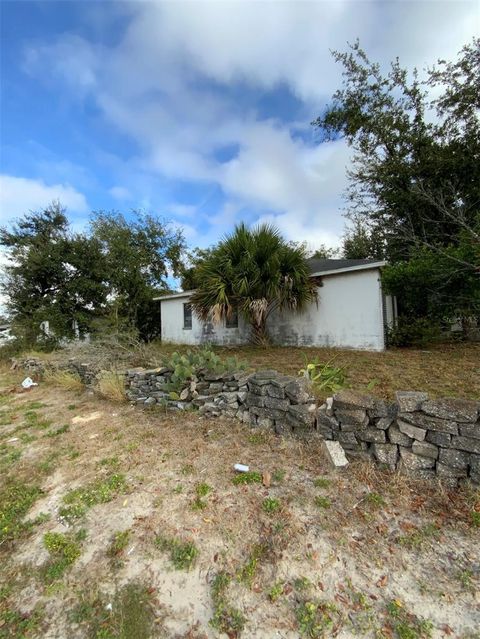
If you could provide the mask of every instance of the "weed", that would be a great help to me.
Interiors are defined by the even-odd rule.
[[[195,467],[191,464],[186,464],[182,466],[181,470],[181,474],[185,476],[195,473]]]
[[[254,444],[261,444],[265,443],[268,439],[266,433],[262,432],[257,432],[250,435],[249,435],[248,439],[249,443]]]
[[[178,484],[174,487],[173,492],[176,494],[181,494],[183,492],[183,488],[182,484]]]
[[[439,536],[439,528],[434,524],[427,524],[420,528],[416,528],[410,532],[397,538],[397,542],[404,547],[417,550],[423,546],[428,541]]]
[[[320,488],[326,488],[330,487],[331,483],[330,479],[323,477],[319,477],[321,478],[317,478],[313,481],[315,487]]]
[[[98,465],[102,467],[106,467],[117,468],[120,464],[119,460],[117,456],[112,456],[114,457],[108,457],[101,459],[98,463]]]
[[[153,636],[154,620],[154,611],[151,590],[141,583],[132,582],[124,586],[117,591],[112,601],[104,596],[97,594],[91,595],[90,593],[82,596],[77,604],[70,614],[70,621],[87,626],[87,638],[92,639],[149,639]]]
[[[480,527],[480,512],[474,511],[473,511],[470,513],[471,517],[471,525],[474,527]]]
[[[38,463],[37,467],[39,471],[45,474],[49,474],[53,471],[54,467],[54,462],[58,459],[60,455],[60,451],[57,450],[50,453],[43,461]]]
[[[71,411],[76,409],[77,408],[76,404],[69,404],[67,407],[67,409]]]
[[[421,619],[407,610],[402,602],[398,600],[393,600],[387,606],[387,613],[389,620],[389,624],[399,639],[428,639],[431,635],[433,625],[430,620]]]
[[[128,530],[123,531],[119,531],[114,534],[110,544],[107,550],[107,555],[112,561],[113,567],[120,567],[122,564],[121,557],[123,557],[126,548],[130,540],[130,530],[126,529]]]
[[[0,610],[0,635],[1,639],[27,639],[34,636],[39,636],[39,632],[41,628],[44,617],[43,609],[39,607],[28,613],[21,613],[11,607],[7,606]]]
[[[166,538],[158,534],[155,540],[155,545],[161,550],[170,552],[170,559],[176,570],[189,570],[194,564],[199,553],[198,549],[192,541],[183,541],[172,538]]]
[[[250,471],[248,472],[236,474],[232,481],[235,485],[247,484],[258,483],[262,483],[262,476],[259,472]]]
[[[273,472],[272,476],[272,480],[276,483],[281,483],[284,479],[286,475],[286,471],[282,469],[278,469]]]
[[[280,509],[281,505],[279,500],[274,498],[269,497],[263,500],[262,507],[265,513],[272,514],[276,512]]]
[[[309,638],[315,639],[327,636],[331,636],[331,629],[340,621],[340,616],[338,610],[335,605],[329,602],[315,601],[304,601],[298,605],[295,612],[300,634]]]
[[[465,569],[458,574],[458,578],[462,585],[464,589],[473,592],[475,591],[475,586],[473,580],[473,571],[469,569]]]
[[[297,577],[293,582],[294,589],[300,592],[304,592],[309,589],[312,585],[311,581],[306,577],[302,576],[301,577]]]
[[[241,612],[229,604],[226,593],[231,580],[229,576],[224,572],[220,572],[214,578],[211,585],[211,589],[213,608],[213,615],[210,621],[210,625],[215,629],[233,639],[239,636],[243,629],[245,624],[245,619]]]
[[[20,450],[9,450],[9,447],[3,445],[0,448],[0,470],[3,471],[7,470],[11,466],[20,459],[21,455],[22,454]]]
[[[276,583],[269,589],[268,594],[270,601],[274,602],[283,594],[284,588],[284,583],[280,581]]]
[[[381,494],[374,492],[369,492],[365,497],[365,502],[371,506],[375,508],[379,508],[385,505],[386,504],[385,500]]]
[[[87,486],[69,491],[63,498],[64,505],[59,510],[59,516],[69,523],[83,516],[87,510],[97,504],[109,502],[120,492],[125,490],[126,486],[126,480],[124,475],[116,473],[103,480],[98,480]]]
[[[324,364],[317,358],[309,364],[306,356],[304,355],[305,368],[301,369],[298,374],[310,380],[317,391],[327,391],[336,392],[342,388],[345,384],[345,375],[344,368],[332,366],[334,359]]]
[[[210,486],[206,483],[199,483],[201,484],[197,484],[196,489],[195,488],[197,497],[204,497],[208,495],[212,490],[211,486]]]
[[[327,497],[321,496],[316,496],[314,501],[316,506],[320,508],[327,509],[331,507],[331,502]]]
[[[43,578],[46,583],[51,583],[62,577],[64,572],[77,560],[81,553],[80,543],[83,532],[80,537],[69,534],[55,533],[45,533],[43,540],[44,544],[51,556],[51,560],[42,568],[42,574]]]
[[[28,485],[21,482],[14,481],[7,484],[5,488],[0,492],[0,544],[18,538],[33,526],[33,522],[23,522],[24,518],[36,500],[42,493],[39,487],[32,485]]]
[[[255,544],[253,547],[248,559],[242,568],[237,572],[237,580],[245,585],[249,588],[252,588],[257,571],[258,565],[261,560],[265,555],[266,551],[266,546],[262,544]]]
[[[37,412],[29,410],[31,411],[26,411],[24,415],[25,419],[25,428],[33,428],[37,430],[44,430],[48,428],[52,424],[51,420],[41,419]]]
[[[68,432],[69,428],[70,428],[68,424],[66,424],[55,430],[50,431],[46,433],[45,437],[54,437],[65,433]]]

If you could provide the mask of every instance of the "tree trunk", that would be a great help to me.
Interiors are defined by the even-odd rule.
[[[254,345],[263,347],[267,347],[270,343],[267,332],[266,327],[266,320],[256,322],[254,321],[251,322],[251,340]]]

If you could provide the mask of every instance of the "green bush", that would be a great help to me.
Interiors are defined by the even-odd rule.
[[[304,368],[300,370],[298,374],[305,377],[311,381],[316,390],[320,391],[324,390],[327,391],[336,392],[345,386],[345,374],[343,368],[333,366],[333,359],[324,364],[317,358],[310,363],[305,355],[303,355],[305,364]]]
[[[439,324],[427,318],[415,318],[403,316],[399,316],[395,327],[389,328],[387,334],[387,342],[389,346],[402,347],[408,347],[413,346],[420,347],[424,347],[440,339],[441,333]]]

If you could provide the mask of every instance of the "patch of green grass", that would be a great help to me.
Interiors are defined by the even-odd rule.
[[[320,488],[329,488],[331,484],[331,480],[325,477],[320,477],[315,479],[313,483],[315,487]]]
[[[433,625],[431,621],[420,618],[407,610],[402,602],[398,600],[392,600],[387,606],[388,623],[395,635],[399,639],[429,639],[432,634]]]
[[[205,483],[198,483],[195,489],[196,493],[196,497],[192,503],[192,510],[204,510],[207,506],[207,502],[202,498],[207,496],[212,490],[211,486]]]
[[[439,536],[440,532],[438,526],[432,523],[433,524],[426,524],[420,528],[416,528],[410,532],[397,538],[397,542],[401,545],[409,549],[413,549],[418,550],[429,541]]]
[[[262,504],[262,509],[268,514],[272,514],[276,512],[281,509],[281,504],[279,500],[274,498],[268,497],[266,498],[265,498]]]
[[[295,590],[300,592],[304,592],[313,586],[311,582],[308,578],[304,576],[300,576],[300,577],[295,578],[293,582],[293,586]]]
[[[41,572],[44,581],[49,584],[61,578],[65,572],[78,558],[81,554],[81,549],[80,542],[82,539],[83,532],[79,535],[56,533],[49,532],[45,534],[43,539],[44,545],[50,553],[51,558],[43,568]]]
[[[195,473],[195,467],[191,464],[186,464],[182,466],[180,473],[185,476]]]
[[[77,406],[75,405],[77,404],[69,404],[67,407],[67,409],[71,411],[71,410],[75,410]]]
[[[45,437],[55,437],[65,433],[69,431],[70,426],[67,424],[56,429],[48,431],[45,435]]]
[[[473,579],[473,571],[469,569],[464,569],[458,573],[458,578],[464,589],[471,592],[475,592],[475,585]]]
[[[169,552],[170,556],[170,560],[176,570],[189,570],[194,564],[198,556],[199,552],[193,541],[184,541],[173,538],[168,538],[158,535],[155,539],[155,544],[160,550]]]
[[[20,537],[32,528],[34,522],[23,522],[25,516],[42,492],[38,486],[30,485],[17,481],[12,481],[7,484],[0,493],[0,544],[16,539]]]
[[[254,444],[263,444],[267,442],[268,438],[266,433],[264,432],[257,432],[250,435],[249,435],[248,439],[249,443]]]
[[[59,449],[48,454],[42,461],[37,464],[37,469],[41,472],[47,475],[52,473],[55,468],[55,463],[61,455]]]
[[[123,474],[115,473],[103,480],[98,480],[86,486],[69,491],[63,498],[63,505],[59,510],[59,516],[69,523],[71,523],[85,514],[87,510],[95,505],[108,502],[115,498],[118,494],[126,489],[126,480]]]
[[[13,465],[20,459],[22,454],[20,450],[16,449],[12,449],[10,446],[4,445],[0,445],[0,471],[4,472],[8,469]]]
[[[42,402],[38,401],[32,401],[23,405],[23,409],[26,411],[35,411],[48,406],[48,405]]]
[[[0,639],[28,639],[31,637],[38,636],[44,620],[44,613],[42,607],[37,607],[28,613],[21,613],[10,606],[0,607]]]
[[[249,471],[248,472],[236,474],[232,480],[235,485],[250,484],[257,483],[262,483],[262,476],[259,472]]]
[[[24,413],[25,427],[28,428],[33,428],[37,430],[45,430],[52,425],[52,421],[42,418],[35,410],[30,410]]]
[[[379,508],[386,505],[385,498],[384,500],[383,496],[378,493],[374,492],[369,492],[365,497],[365,502],[371,506],[375,508]]]
[[[79,602],[71,612],[69,616],[71,621],[86,627],[86,638],[91,639],[150,639],[154,636],[155,615],[151,589],[141,583],[131,582],[119,589],[112,600],[103,595],[87,593],[82,595]],[[111,603],[111,609],[107,604]]]
[[[120,462],[118,457],[117,456],[113,456],[111,457],[106,457],[100,460],[98,463],[99,466],[104,467],[116,468],[119,466]]]
[[[181,484],[177,484],[173,489],[173,491],[172,492],[176,494],[181,494],[183,491],[183,485]]]
[[[315,505],[319,508],[327,509],[331,507],[331,501],[327,497],[321,496],[316,496],[314,500]]]
[[[300,603],[296,608],[295,613],[300,634],[311,639],[319,639],[323,637],[329,637],[334,626],[339,623],[341,617],[337,608],[334,604],[324,601],[315,601],[309,600]]]
[[[473,511],[469,514],[471,515],[470,520],[471,518],[471,525],[474,527],[480,527],[480,512],[474,511]]]
[[[211,585],[211,592],[213,608],[213,615],[209,622],[212,627],[222,633],[225,633],[229,638],[234,639],[240,635],[245,625],[245,619],[241,612],[230,604],[227,597],[227,590],[231,580],[230,576],[224,572],[220,572],[214,578]]]
[[[128,544],[130,540],[130,530],[128,529],[124,531],[118,531],[114,534],[111,542],[107,551],[107,556],[114,558],[122,555]]]

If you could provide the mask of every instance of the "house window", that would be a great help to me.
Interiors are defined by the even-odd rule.
[[[192,329],[192,309],[191,304],[186,303],[184,304],[183,305],[183,328],[186,329]]]
[[[227,315],[225,323],[226,328],[238,328],[238,312],[235,308],[235,310],[233,310],[229,318]]]

